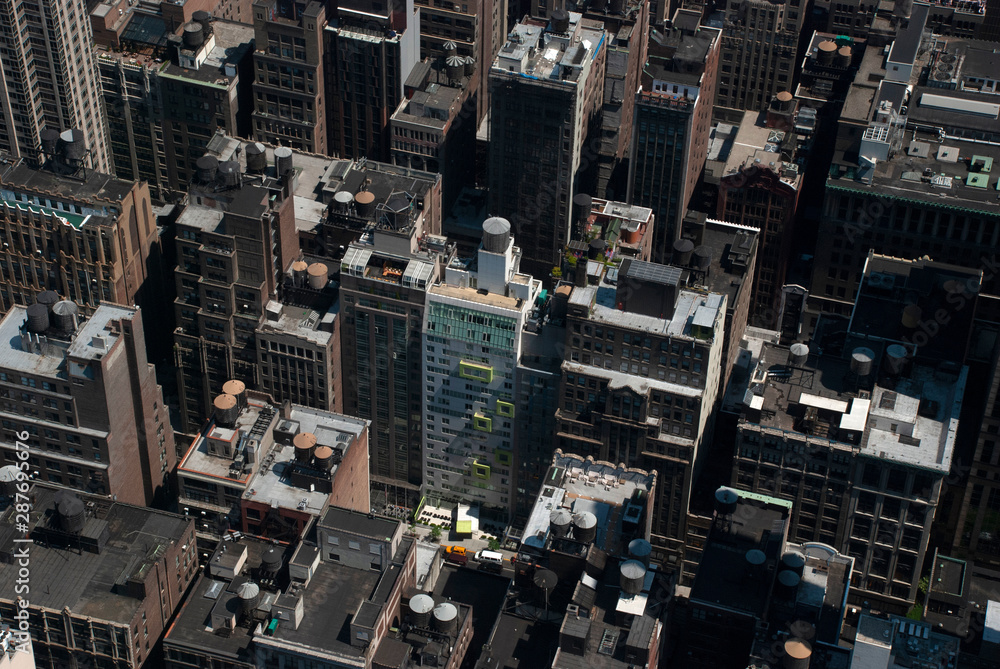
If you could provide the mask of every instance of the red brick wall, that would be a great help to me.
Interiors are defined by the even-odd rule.
[[[330,505],[366,513],[370,512],[370,489],[369,472],[368,429],[366,428],[345,453],[342,461],[336,470],[333,486],[333,491],[330,496]]]

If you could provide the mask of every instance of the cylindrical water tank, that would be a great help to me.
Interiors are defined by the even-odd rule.
[[[58,143],[60,134],[58,130],[46,127],[39,132],[42,148],[42,152],[48,156],[51,156],[57,153]]]
[[[202,24],[195,22],[191,22],[183,26],[183,42],[185,49],[196,49],[204,43],[204,30]]]
[[[592,212],[593,206],[593,198],[589,194],[583,193],[579,193],[573,197],[574,220],[580,223],[587,221]]]
[[[776,589],[778,595],[786,599],[791,600],[795,598],[797,590],[801,577],[793,571],[789,570],[783,570],[778,573]]]
[[[672,248],[672,258],[671,263],[676,266],[681,267],[686,267],[690,266],[693,252],[695,247],[692,241],[688,239],[679,239],[674,241]]]
[[[886,357],[885,368],[886,372],[892,376],[899,375],[903,370],[909,355],[907,348],[899,344],[892,344],[886,348]]]
[[[60,140],[63,146],[63,154],[66,159],[72,161],[78,161],[83,159],[87,152],[87,148],[83,131],[79,129],[70,129],[63,131],[60,135]]]
[[[309,284],[312,289],[317,290],[322,290],[329,282],[329,273],[327,265],[323,263],[314,263],[309,265],[307,271]]]
[[[464,72],[465,76],[470,77],[475,73],[476,62],[475,58],[471,56],[467,56],[464,60]]]
[[[858,347],[853,350],[850,365],[851,372],[860,377],[867,377],[871,372],[875,354],[871,349],[864,347]]]
[[[628,546],[629,559],[637,560],[641,562],[648,568],[650,562],[652,547],[649,541],[641,538],[638,538],[631,541]]]
[[[739,497],[736,491],[724,486],[717,489],[715,496],[715,502],[716,512],[721,515],[731,515],[736,512]]]
[[[810,665],[812,650],[811,645],[805,640],[798,638],[789,638],[784,643],[784,649],[785,653],[783,663],[784,669],[808,669]]]
[[[807,344],[799,342],[799,343],[792,344],[789,350],[789,365],[793,367],[802,367],[807,362],[809,354],[809,348]]]
[[[827,40],[820,43],[818,47],[817,57],[819,64],[827,66],[834,64],[835,55],[837,50],[837,46],[835,42],[831,40]]]
[[[275,168],[276,174],[279,178],[283,176],[289,171],[293,169],[293,153],[290,147],[278,147],[274,150]]]
[[[58,514],[60,526],[63,531],[74,534],[79,534],[83,529],[86,522],[85,506],[77,495],[66,491],[61,491],[57,497],[56,502],[56,509]]]
[[[223,384],[222,390],[223,394],[227,394],[236,397],[239,410],[246,406],[247,397],[246,396],[246,386],[244,382],[237,379],[230,379]]]
[[[0,495],[7,497],[14,497],[17,491],[17,484],[21,476],[19,467],[16,465],[7,465],[0,468]]]
[[[641,593],[646,575],[646,568],[644,564],[637,560],[628,560],[620,564],[620,588],[627,594],[635,595]]]
[[[698,270],[705,271],[709,269],[712,261],[712,249],[708,246],[702,245],[694,249],[692,257],[693,266]]]
[[[532,578],[533,584],[545,594],[549,594],[554,590],[558,583],[558,575],[554,572],[548,569],[536,569]]]
[[[49,309],[60,300],[59,294],[51,290],[47,290],[38,293],[36,297],[36,303],[43,304]]]
[[[624,0],[610,0],[609,13],[618,15],[624,13]]]
[[[602,238],[595,238],[589,243],[588,250],[588,260],[602,260],[608,244]]]
[[[465,68],[464,58],[456,55],[447,57],[445,61],[447,77],[453,82],[459,80],[463,77]]]
[[[429,627],[432,612],[435,607],[435,603],[432,597],[426,594],[417,594],[410,598],[409,602],[409,606],[411,613],[411,624],[416,627],[425,629]]]
[[[483,247],[485,251],[496,253],[504,253],[510,244],[511,226],[508,220],[500,217],[490,217],[485,220],[483,224]]]
[[[42,304],[37,303],[27,307],[27,330],[34,333],[43,333],[47,331],[50,323],[49,312],[49,308]]]
[[[333,465],[333,449],[328,446],[319,446],[314,450],[315,463],[317,468],[323,471],[329,471]]]
[[[624,222],[621,227],[623,241],[628,244],[636,244],[640,243],[642,234],[642,225],[640,221],[632,219]]]
[[[450,636],[454,635],[457,629],[458,617],[458,610],[456,606],[449,602],[442,602],[433,609],[433,621],[434,629],[440,633]]]
[[[266,147],[261,143],[257,142],[252,142],[245,145],[244,153],[246,158],[247,172],[257,174],[265,172],[267,167]]]
[[[552,32],[564,34],[569,32],[570,22],[570,16],[568,12],[562,9],[555,9],[550,12],[550,24]]]
[[[202,183],[210,183],[215,181],[218,169],[219,163],[218,159],[214,156],[210,155],[204,155],[196,160],[197,178]]]
[[[272,576],[280,570],[282,562],[282,555],[280,551],[273,547],[270,548],[262,554],[260,568],[261,572],[267,575]]]
[[[258,585],[252,582],[244,582],[237,590],[237,595],[239,599],[241,612],[245,615],[251,614],[258,607],[260,596],[260,589]]]
[[[584,543],[591,543],[595,540],[597,532],[597,518],[592,512],[584,512],[574,516],[573,520],[574,530],[574,538],[578,541]]]
[[[797,551],[789,551],[784,554],[781,559],[781,569],[795,573],[801,577],[803,573],[806,561],[804,555]]]
[[[50,325],[55,328],[63,332],[75,332],[77,326],[78,314],[78,308],[75,302],[68,300],[62,300],[53,305],[51,309],[50,320]]]
[[[852,57],[852,49],[848,46],[843,46],[838,49],[837,54],[836,63],[839,67],[846,68],[850,66]]]
[[[291,267],[293,283],[296,287],[302,287],[306,284],[308,273],[308,264],[304,261],[294,261]]]
[[[779,111],[783,112],[787,112],[791,111],[793,104],[793,95],[788,91],[779,91],[776,96],[776,105]]]
[[[307,463],[311,461],[317,442],[316,436],[310,432],[302,432],[293,436],[293,445],[295,453],[295,458],[300,462]]]
[[[442,49],[446,58],[457,54],[457,46],[455,42],[451,40],[445,41],[442,46]]]
[[[764,564],[766,560],[766,554],[759,549],[751,549],[746,552],[745,557],[746,563],[752,567],[758,567]]]
[[[569,532],[572,522],[572,514],[566,509],[556,509],[550,513],[550,530],[553,536],[558,537],[565,537]]]
[[[922,315],[922,310],[920,306],[913,304],[911,304],[904,307],[901,318],[901,324],[908,329],[915,329],[919,325]]]
[[[350,206],[354,201],[354,196],[348,191],[338,191],[334,196],[334,203],[337,211],[341,213],[348,213]]]
[[[370,219],[375,209],[374,202],[375,198],[373,193],[369,191],[361,191],[354,195],[355,208],[357,215],[361,218]]]
[[[236,398],[227,394],[219,394],[214,401],[215,415],[216,423],[222,427],[232,428],[234,426],[238,416],[238,407]]]
[[[240,182],[240,163],[234,161],[223,161],[218,164],[217,180],[221,186],[229,188],[238,186]]]

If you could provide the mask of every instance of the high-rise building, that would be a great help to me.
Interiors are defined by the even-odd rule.
[[[325,154],[328,150],[329,126],[326,116],[326,34],[326,10],[324,4],[311,0],[307,3],[288,0],[263,0],[254,4],[253,20],[255,39],[253,101],[253,137],[263,142],[278,144],[311,153]]]
[[[693,482],[705,463],[711,441],[711,422],[723,372],[722,355],[727,296],[693,288],[702,284],[706,262],[689,269],[625,259],[612,282],[604,271],[598,274],[595,285],[579,281],[568,297],[565,354],[557,415],[557,446],[564,451],[657,472],[657,497],[651,500],[652,523],[651,538],[661,560],[681,565]]]
[[[580,14],[560,12],[551,22],[527,18],[515,26],[490,69],[490,97],[489,213],[509,219],[523,249],[526,268],[540,275],[559,265],[563,250],[571,236],[571,208],[581,173],[596,165],[596,154],[584,160],[585,145],[596,129],[603,98],[605,60],[607,56],[606,36],[601,23],[583,18]]]
[[[28,444],[30,466],[35,478],[79,490],[114,496],[121,501],[141,505],[165,502],[175,463],[174,436],[153,365],[147,362],[143,326],[138,309],[102,303],[87,320],[80,318],[75,304],[46,291],[31,308],[13,307],[0,322],[5,362],[0,363],[3,427],[0,447],[8,464],[18,464],[18,442]]]
[[[415,65],[420,61],[420,28],[419,11],[412,0],[390,0],[386,3],[369,0],[343,0],[331,13],[325,31],[327,77],[325,77],[327,110],[327,130],[329,154],[345,158],[369,158],[374,160],[391,161],[391,145],[390,118],[402,100],[406,81]]]
[[[424,436],[423,493],[439,500],[481,504],[484,512],[507,521],[515,505],[515,472],[518,461],[515,439],[517,368],[522,348],[521,334],[541,291],[541,282],[519,271],[522,250],[515,246],[509,221],[492,217],[483,223],[483,242],[475,259],[450,262],[440,282],[428,288],[423,327],[425,393],[423,405]]]
[[[673,243],[684,235],[683,220],[704,166],[707,155],[721,30],[699,25],[700,15],[689,10],[678,10],[671,28],[664,32],[654,31],[649,44],[649,56],[637,86],[631,147],[628,201],[652,208],[657,222],[653,242],[653,261],[663,263],[670,262]]]
[[[149,311],[148,320],[162,308],[163,280],[159,265],[162,253],[148,186],[144,182],[120,180],[112,176],[75,167],[67,156],[74,143],[60,140],[50,147],[52,157],[43,169],[33,169],[19,159],[0,166],[0,234],[4,242],[0,250],[0,303],[5,313],[15,305],[30,306],[39,291],[53,290],[76,304],[85,315],[104,302],[142,306]],[[168,337],[149,327],[148,344],[154,352],[169,344]]]
[[[160,201],[174,201],[173,195],[184,191],[196,173],[195,164],[216,132],[249,137],[253,99],[250,87],[254,77],[252,61],[254,30],[246,25],[213,19],[204,12],[197,12],[197,19],[178,26],[176,32],[167,32],[162,17],[144,14],[133,18],[120,36],[128,47],[119,47],[119,41],[105,38],[98,42],[97,54],[110,135],[110,154],[117,177],[147,181],[154,197]]]
[[[418,504],[423,474],[423,420],[421,410],[424,400],[422,331],[427,291],[442,278],[445,266],[454,258],[455,250],[444,238],[428,233],[425,212],[407,207],[391,220],[374,225],[360,240],[348,246],[340,265],[342,315],[343,319],[340,354],[344,381],[344,411],[371,421],[370,451],[373,492],[386,492],[386,503],[413,508]]]
[[[797,161],[801,139],[792,129],[782,130],[755,122],[758,112],[747,112],[735,134],[726,161],[718,192],[717,217],[728,222],[758,230],[758,247],[751,312],[755,315],[777,313],[791,251],[802,177]]]
[[[239,531],[287,542],[295,542],[331,504],[364,512],[369,511],[368,472],[368,428],[367,421],[285,402],[277,406],[236,379],[226,382],[212,404],[214,409],[178,464],[178,504],[185,514],[195,517],[200,550],[211,552],[227,531]]]
[[[22,527],[21,513],[9,505],[0,520],[3,536],[0,554],[17,555],[26,544],[30,546],[31,585],[44,584],[30,590],[30,598],[18,596],[18,571],[10,567],[1,571],[0,617],[13,622],[26,614],[34,652],[35,668],[44,669],[108,666],[132,669],[159,665],[161,639],[175,613],[179,611],[188,585],[199,575],[192,520],[183,516],[110,499],[103,495],[80,495],[35,482],[27,495],[34,501],[27,528]],[[26,534],[32,542],[20,543]]]
[[[255,177],[241,174],[242,163],[206,155],[198,160],[199,176],[191,187],[187,204],[176,222],[176,247],[175,350],[182,430],[193,433],[210,410],[216,391],[228,379],[238,379],[254,389],[257,383],[256,331],[265,316],[265,306],[277,297],[283,271],[299,256],[291,188],[295,170],[290,149],[275,165],[283,172],[280,178],[258,173]],[[315,283],[327,277],[327,268],[315,262]],[[325,403],[330,390],[319,389]]]
[[[878,601],[882,610],[907,611],[915,598],[944,479],[950,475],[968,369],[935,357],[927,361],[913,357],[913,343],[896,343],[873,332],[866,336],[863,323],[858,334],[837,333],[809,347],[802,343],[787,347],[750,338],[741,361],[743,385],[728,394],[732,402],[741,406],[742,419],[737,429],[733,486],[791,502],[788,535],[801,542],[820,541],[856,559],[851,602]],[[915,278],[910,287],[924,305],[943,307],[949,295],[943,287]],[[910,305],[876,299],[859,312],[859,319],[877,324],[887,314],[904,312]]]
[[[456,51],[449,48],[446,56],[421,61],[413,69],[405,84],[405,96],[392,114],[390,121],[392,163],[398,165],[442,174],[442,209],[449,213],[464,187],[473,186],[475,174],[475,152],[468,149],[475,144],[476,128],[476,106],[477,64],[466,56],[464,64],[457,61]]]
[[[44,132],[78,131],[76,142],[86,147],[87,154],[81,157],[87,168],[103,172],[111,171],[99,75],[92,48],[93,36],[86,3],[81,0],[44,0],[29,6],[11,3],[0,8],[0,39],[3,45],[0,68],[0,148],[36,164],[41,162]]]
[[[798,62],[797,52],[799,39],[809,8],[804,0],[791,0],[777,5],[766,0],[729,0],[725,4],[725,28],[723,33],[715,104],[721,116],[736,121],[747,110],[763,111],[776,93],[791,88]]]
[[[997,113],[997,90],[993,46],[971,40],[939,37],[929,49],[921,49],[927,6],[915,3],[912,19],[901,29],[886,55],[883,47],[868,46],[841,113],[836,143],[817,232],[818,238],[829,242],[817,246],[807,307],[806,330],[812,330],[820,313],[849,316],[868,251],[905,258],[928,256],[937,261],[986,270],[982,293],[1000,296],[1000,277],[984,252],[1000,244],[1000,210],[995,206],[1000,134],[991,116]]]
[[[596,183],[592,191],[599,197],[611,199],[625,199],[628,188],[627,180],[630,149],[633,136],[634,108],[636,98],[633,92],[638,89],[643,68],[647,61],[647,45],[650,35],[646,0],[631,0],[626,4],[608,6],[606,2],[594,2],[582,10],[584,18],[602,22],[607,35],[607,55],[599,134],[587,144],[588,161],[597,160]]]

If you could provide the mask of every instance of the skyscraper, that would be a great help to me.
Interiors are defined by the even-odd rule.
[[[443,281],[428,290],[423,330],[425,397],[423,405],[424,433],[424,493],[443,500],[480,504],[486,514],[508,520],[514,505],[514,480],[518,459],[515,444],[515,393],[523,327],[541,290],[540,282],[519,271],[521,250],[514,246],[510,223],[500,217],[485,220],[483,242],[475,259],[449,264]]]
[[[546,272],[558,264],[571,234],[571,206],[580,173],[597,164],[598,152],[585,150],[603,100],[606,37],[602,23],[585,19],[579,14],[558,11],[550,22],[528,18],[514,27],[490,70],[491,106],[489,176],[489,213],[509,219],[523,249],[526,268],[534,272]]]
[[[652,208],[656,218],[652,257],[657,262],[670,263],[673,243],[682,236],[684,216],[707,157],[720,39],[720,30],[699,25],[699,15],[688,10],[678,10],[672,26],[667,32],[654,31],[649,44],[649,56],[640,78],[635,104],[629,180],[629,201]]]
[[[37,3],[4,3],[0,8],[0,65],[3,75],[0,79],[0,148],[35,162],[40,160],[43,130],[58,131],[77,129],[82,132],[82,140],[90,152],[87,160],[89,168],[108,173],[110,168],[99,75],[92,48],[93,37],[85,0],[41,0]]]

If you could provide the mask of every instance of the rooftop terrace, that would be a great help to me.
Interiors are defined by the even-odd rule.
[[[603,23],[585,19],[577,12],[569,12],[569,23],[567,32],[557,32],[553,25],[542,20],[526,18],[513,27],[492,66],[491,76],[515,76],[543,82],[566,82],[570,85],[581,83],[589,69],[589,63],[596,58],[605,41]]]

